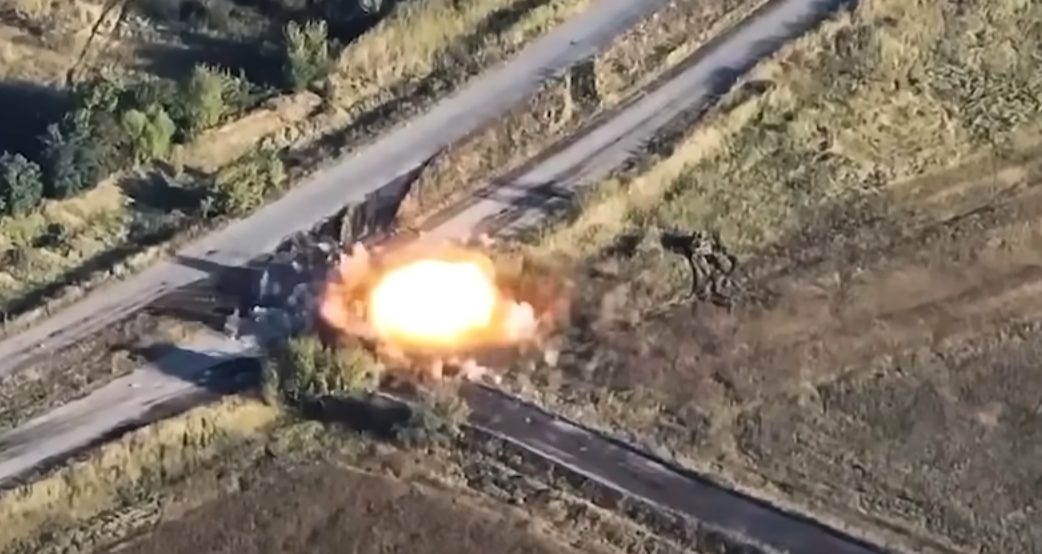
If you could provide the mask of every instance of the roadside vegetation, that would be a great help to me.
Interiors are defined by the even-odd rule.
[[[1036,200],[1042,88],[1038,5],[1023,2],[932,4],[866,0],[765,62],[696,129],[683,132],[584,200],[584,213],[546,229],[531,248],[571,253],[590,268],[578,310],[594,329],[570,335],[557,365],[520,378],[513,386],[556,409],[784,505],[814,508],[817,516],[842,526],[852,524],[917,551],[1030,552],[1037,535],[1012,515],[1037,510],[1037,503],[1015,492],[1019,483],[1037,478],[1026,453],[1015,448],[1023,429],[1014,414],[1038,405],[1017,392],[1030,382],[1023,352],[1038,347],[1026,330],[1037,328],[1032,276],[1011,273],[1034,262]],[[739,262],[737,273],[705,277],[728,288],[719,307],[693,295],[691,267],[677,243],[701,231]],[[971,444],[989,444],[978,459],[954,454]],[[965,468],[1002,467],[1003,476]],[[984,411],[1007,414],[1008,419],[982,419]],[[904,473],[909,468],[930,466],[938,471]]]
[[[412,43],[428,57],[394,57],[404,65],[393,72],[406,88],[417,84],[404,76],[416,71],[430,71],[430,85],[391,91],[378,89],[355,73],[338,95],[352,98],[354,108],[339,112],[342,118],[359,117],[357,123],[327,137],[327,150],[295,149],[284,159],[277,139],[264,140],[236,162],[218,168],[201,187],[155,178],[141,196],[141,202],[162,203],[179,209],[127,211],[123,206],[125,195],[117,188],[104,187],[71,200],[47,206],[43,211],[11,222],[31,222],[20,233],[24,250],[35,259],[21,272],[11,267],[11,286],[22,291],[35,274],[39,292],[9,305],[28,308],[39,304],[40,299],[65,289],[48,286],[43,267],[67,268],[72,259],[89,247],[109,253],[114,236],[138,246],[152,245],[141,252],[132,246],[115,252],[124,258],[103,256],[97,270],[77,276],[83,288],[126,274],[152,260],[168,243],[201,233],[223,214],[246,214],[280,193],[301,175],[293,160],[305,151],[324,159],[337,156],[338,150],[363,141],[427,104],[408,104],[403,97],[431,101],[492,62],[498,61],[550,26],[584,8],[582,3],[516,5],[504,12],[473,11],[458,17],[468,21],[484,21],[477,28],[502,28],[500,34],[474,31],[463,40],[470,46],[438,49],[445,36],[457,36],[466,29],[450,25],[450,6],[430,2],[430,22],[421,3],[404,5],[371,32],[345,48],[339,59],[356,56],[354,63],[373,68],[376,58],[393,67],[382,39],[404,30],[424,39]],[[683,2],[669,5],[663,12],[623,36],[592,63],[576,67],[572,75],[548,84],[537,96],[479,135],[454,147],[422,177],[402,212],[407,220],[415,222],[453,197],[510,168],[574,130],[591,117],[618,104],[629,91],[676,67],[688,54],[755,8],[757,2],[723,2],[705,3]],[[58,402],[82,396],[98,385],[126,372],[133,364],[107,362],[126,358],[124,350],[158,325],[139,320],[117,326],[94,342],[80,345],[76,353],[59,357],[26,379],[13,379],[3,384],[7,398],[25,398],[2,413],[2,419],[13,424]],[[63,217],[65,233],[55,240],[55,246],[33,249],[28,246],[52,217]],[[236,129],[233,123],[186,148],[213,151],[212,139],[235,140],[226,131]],[[84,217],[89,207],[108,203],[108,219]],[[463,59],[477,48],[488,57]],[[176,236],[175,230],[186,227],[195,231]],[[82,244],[53,253],[65,243]],[[182,154],[183,159],[199,159],[197,154]],[[136,231],[128,236],[125,230],[131,223]],[[468,4],[468,9],[478,10],[480,4]],[[380,117],[369,121],[365,113]]]
[[[547,82],[536,95],[484,130],[450,147],[414,185],[402,209],[403,220],[416,225],[434,209],[445,206],[470,194],[493,178],[507,175],[551,146],[579,130],[581,126],[619,106],[630,95],[683,64],[699,47],[740,21],[764,2],[758,0],[719,0],[711,2],[675,2],[624,34],[601,54],[572,68],[569,73]]]
[[[333,420],[343,418],[360,419],[357,411],[366,412],[370,403],[387,400],[377,394],[389,376],[381,363],[367,350],[359,345],[326,346],[311,334],[292,338],[274,349],[276,362],[265,366],[262,382],[263,397],[270,403],[278,404],[314,418]],[[389,432],[403,444],[416,446],[434,443],[448,445],[458,439],[469,412],[466,404],[459,396],[454,383],[410,384],[412,404],[408,417],[395,421],[373,423]]]
[[[361,548],[377,539],[383,544],[410,540],[410,548],[426,548],[414,538],[417,530],[430,528],[434,537],[456,536],[462,551],[487,552],[486,521],[497,521],[494,543],[509,551],[514,543],[525,552],[572,552],[567,543],[583,551],[616,552],[639,546],[673,554],[687,551],[612,513],[503,466],[487,441],[470,450],[460,427],[466,409],[448,387],[421,396],[411,410],[399,402],[381,402],[373,394],[371,379],[379,370],[370,357],[353,349],[325,349],[312,337],[292,339],[269,361],[258,397],[231,397],[151,425],[85,454],[69,465],[48,471],[0,495],[0,516],[7,523],[0,532],[0,554],[105,552],[128,541],[132,552],[178,552],[201,548],[222,552],[231,547],[223,538],[264,514],[275,516],[262,535],[251,534],[258,543],[294,544],[306,538],[311,546],[345,540],[341,533],[354,528],[349,537]],[[400,515],[403,497],[409,498],[407,513],[397,516],[379,506],[392,506]],[[503,520],[516,522],[504,535]],[[352,527],[351,521],[364,522],[365,529]],[[251,544],[236,546],[253,552]]]
[[[0,255],[6,260],[0,276],[0,310],[8,321],[23,324],[98,284],[132,272],[154,260],[160,252],[272,200],[312,170],[364,142],[449,93],[489,64],[502,60],[588,4],[587,0],[488,0],[463,4],[446,0],[372,4],[324,2],[271,6],[272,12],[221,0],[201,5],[175,0],[154,0],[119,9],[95,41],[126,50],[124,35],[137,36],[147,22],[158,22],[232,57],[197,63],[168,78],[163,70],[144,75],[118,63],[131,59],[94,56],[80,65],[49,115],[0,142],[3,209]],[[45,10],[32,17],[55,17]]]

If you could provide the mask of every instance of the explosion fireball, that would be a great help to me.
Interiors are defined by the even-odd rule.
[[[457,262],[433,259],[421,259],[389,272],[378,281],[369,298],[370,324],[378,335],[399,342],[426,343],[427,346],[450,347],[460,344],[469,336],[489,327],[493,323],[499,295],[492,278],[477,264],[465,261]]]
[[[363,245],[355,245],[351,254],[342,256],[341,262],[326,286],[321,299],[319,316],[327,326],[344,336],[361,337],[374,343],[378,351],[405,365],[422,360],[460,365],[471,363],[470,357],[486,349],[517,346],[538,341],[548,317],[546,306],[556,306],[542,284],[532,287],[533,282],[546,280],[523,279],[516,275],[497,275],[497,268],[489,257],[480,252],[452,244],[420,243],[372,255]],[[523,290],[538,290],[525,297]],[[544,309],[538,312],[532,305],[542,305]]]

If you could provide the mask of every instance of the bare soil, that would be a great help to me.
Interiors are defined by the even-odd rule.
[[[440,554],[451,544],[453,552],[502,552],[512,554],[561,554],[575,551],[535,532],[531,525],[519,516],[494,514],[464,498],[414,486],[391,479],[327,465],[297,469],[270,476],[261,486],[211,503],[178,521],[162,524],[147,538],[121,551],[130,554],[164,553],[233,552],[240,554],[271,552],[401,552]]]

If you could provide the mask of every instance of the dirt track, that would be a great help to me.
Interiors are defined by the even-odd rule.
[[[915,547],[1016,554],[1038,552],[1042,531],[1027,524],[1040,513],[1042,382],[1034,363],[1042,349],[1042,190],[1035,165],[1002,167],[997,177],[963,181],[939,179],[899,184],[879,195],[840,205],[810,221],[798,234],[748,260],[740,270],[741,291],[732,310],[687,301],[633,325],[602,326],[597,334],[574,337],[562,363],[568,377],[603,384],[646,410],[601,411],[595,417],[633,426],[701,466],[715,466],[726,476],[857,524],[910,536]],[[589,318],[603,318],[603,298],[621,282],[632,283],[622,296],[666,296],[654,288],[654,276],[675,271],[681,260],[638,252],[630,259],[607,256],[593,265],[615,270],[610,279],[591,278]]]

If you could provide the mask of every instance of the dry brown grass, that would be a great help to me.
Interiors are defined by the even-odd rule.
[[[582,255],[608,279],[590,278],[588,304],[601,328],[568,339],[596,343],[582,353],[566,349],[560,367],[537,372],[528,393],[582,420],[632,437],[657,451],[784,504],[814,508],[817,515],[841,526],[853,524],[919,552],[1031,552],[1041,538],[1023,518],[1040,507],[1018,490],[1041,477],[1023,443],[1033,433],[1016,414],[1037,413],[1038,399],[1018,392],[1035,386],[1028,360],[1037,349],[1037,247],[1038,118],[1042,113],[1039,49],[1039,5],[1025,2],[972,2],[966,5],[867,0],[857,8],[788,47],[751,77],[769,90],[713,115],[667,158],[595,198],[578,222],[549,229],[541,246]],[[685,264],[657,245],[656,229],[716,230],[742,260],[745,290],[731,313],[685,299],[691,281]],[[648,234],[628,257],[604,249],[628,231]]]
[[[107,10],[102,2],[47,2],[36,0],[13,0],[6,3],[4,7],[8,14],[18,17],[4,17],[0,23],[0,79],[50,84],[60,82],[79,63],[95,27],[103,33],[110,32],[114,25],[118,10]]]
[[[66,468],[0,499],[0,515],[16,526],[6,526],[0,537],[0,553],[100,552],[157,525],[154,532],[129,543],[130,550],[175,552],[201,548],[217,552],[231,547],[251,549],[260,544],[292,544],[309,539],[309,549],[339,551],[349,543],[363,550],[377,543],[394,544],[409,540],[411,549],[436,548],[441,551],[446,543],[487,553],[490,539],[503,548],[515,545],[524,551],[571,552],[567,544],[584,552],[657,552],[673,554],[686,551],[582,500],[561,493],[499,465],[494,458],[435,447],[421,451],[408,451],[312,423],[276,422],[278,411],[252,401],[230,400],[155,425],[109,445]],[[250,537],[247,545],[232,537]]]
[[[936,5],[919,7],[886,0],[870,0],[857,10],[793,45],[783,56],[761,71],[776,87],[761,98],[752,124],[733,127],[725,150],[699,164],[673,185],[675,199],[652,215],[658,224],[720,229],[728,242],[746,253],[765,247],[799,224],[801,211],[813,210],[848,195],[859,193],[953,167],[969,166],[983,155],[1018,149],[1017,134],[1033,134],[1041,111],[1042,76],[1037,57],[1015,53],[1033,51],[1042,39],[1029,23],[1040,15],[1038,6],[1017,2],[988,3],[973,13],[957,14],[958,8]]]
[[[80,522],[99,517],[119,507],[128,499],[135,499],[150,483],[173,481],[220,454],[220,449],[256,437],[275,421],[278,414],[274,409],[252,401],[230,400],[209,407],[199,408],[184,416],[164,421],[135,432],[117,442],[104,446],[84,459],[59,470],[55,473],[3,494],[0,498],[0,515],[6,523],[0,531],[0,552],[25,551],[31,543],[41,547],[40,535],[49,531],[75,527]]]
[[[521,43],[543,34],[562,21],[580,12],[590,4],[587,0],[520,2],[516,0],[484,0],[466,3],[449,0],[429,0],[422,2],[404,3],[395,14],[365,36],[347,47],[340,57],[334,79],[337,103],[348,109],[381,104],[389,99],[388,92],[396,90],[401,84],[441,70],[441,59],[452,46],[468,38],[468,54],[481,57],[495,54],[497,50],[513,50]],[[478,35],[482,30],[489,31],[483,36]]]
[[[405,220],[416,220],[436,208],[460,199],[486,183],[492,177],[505,174],[576,131],[597,114],[611,111],[629,95],[683,61],[688,54],[744,17],[763,2],[756,0],[724,0],[711,2],[678,2],[671,4],[618,39],[590,65],[574,68],[570,74],[547,83],[536,95],[484,130],[452,146],[416,183],[403,211]]]
[[[200,548],[213,553],[260,553],[275,543],[287,551],[327,552],[407,550],[416,553],[441,554],[450,543],[454,552],[482,554],[492,551],[514,554],[562,554],[579,552],[535,530],[528,519],[457,493],[413,485],[393,479],[354,471],[329,464],[254,476],[257,487],[212,502],[178,520],[161,525],[147,537],[122,550],[130,554],[198,552]]]

